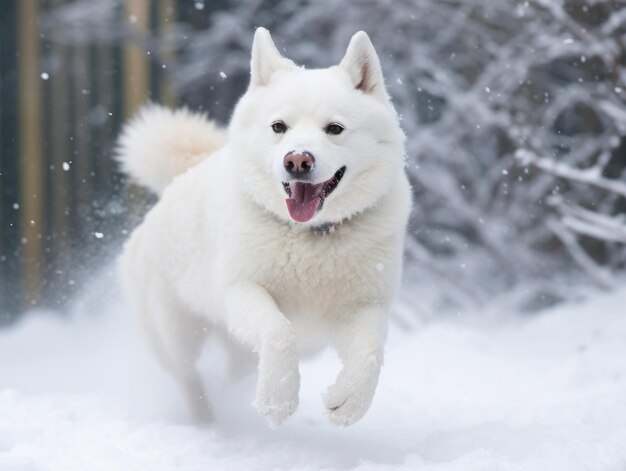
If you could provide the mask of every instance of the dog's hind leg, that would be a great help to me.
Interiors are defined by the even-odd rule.
[[[169,294],[167,289],[154,286],[143,299],[143,306],[138,307],[139,316],[146,332],[150,343],[163,367],[173,375],[182,388],[194,420],[203,423],[210,422],[213,418],[204,387],[196,365],[208,332],[208,327],[202,319],[192,315],[184,308]]]
[[[252,350],[224,334],[221,337],[223,347],[228,357],[228,374],[231,379],[236,380],[241,378],[255,371],[257,366],[258,361],[256,356]]]
[[[205,389],[200,376],[194,366],[193,370],[180,375],[177,378],[183,389],[192,416],[195,421],[203,424],[212,422],[214,418],[207,398]]]

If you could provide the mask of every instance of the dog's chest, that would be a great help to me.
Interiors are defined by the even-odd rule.
[[[293,318],[304,317],[308,319],[318,319],[341,312],[380,298],[387,291],[384,268],[389,265],[390,250],[382,244],[377,244],[363,237],[354,237],[347,230],[341,233],[341,228],[335,233],[321,233],[313,231],[286,231],[264,239],[256,239],[253,251],[249,254],[248,275],[268,290],[286,316]]]

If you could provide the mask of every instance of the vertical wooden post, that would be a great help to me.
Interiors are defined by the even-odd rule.
[[[124,115],[125,119],[131,118],[145,102],[148,96],[149,84],[149,62],[146,53],[134,38],[128,38],[125,43],[124,52]],[[149,27],[149,0],[126,0],[124,21],[129,22],[134,34],[138,38],[148,33]],[[131,218],[135,218],[143,212],[147,199],[147,194],[142,188],[132,185],[129,189],[129,197],[131,208]]]
[[[21,229],[23,238],[22,253],[22,261],[24,277],[24,288],[27,301],[31,304],[39,303],[41,293],[41,269],[43,218],[43,167],[41,147],[41,92],[40,83],[41,79],[39,67],[40,53],[38,27],[38,0],[21,0],[18,4],[18,21],[19,25],[18,44],[19,55],[18,68],[20,85],[19,98],[20,187]]]
[[[148,85],[148,59],[145,52],[132,38],[127,40],[124,50],[124,64],[125,76],[124,99],[124,113],[126,118],[131,117],[145,101],[147,97]],[[126,16],[125,21],[129,22],[135,34],[139,37],[147,33],[149,21],[149,4],[148,0],[127,0],[125,4],[125,12]]]
[[[160,0],[158,13],[159,21],[159,35],[163,46],[162,51],[163,56],[169,61],[175,60],[175,52],[173,48],[172,40],[169,35],[177,19],[177,2],[174,0]],[[171,107],[175,107],[177,97],[170,78],[171,71],[163,74],[163,79],[160,83],[159,95],[162,103]]]
[[[3,101],[0,97],[0,227],[4,227],[3,224],[5,224],[3,217],[4,206],[5,202],[4,203],[3,181],[8,177],[2,174],[4,170],[3,161],[3,121],[4,117],[3,112]],[[4,255],[3,254],[4,238],[2,233],[0,233],[0,256]],[[0,260],[0,285],[2,280],[4,269],[3,260]],[[2,77],[1,73],[3,66],[2,48],[0,48],[0,77]],[[3,294],[2,289],[0,286],[0,294]],[[3,26],[0,22],[0,29]],[[2,309],[3,305],[0,305],[0,309]]]
[[[116,164],[113,160],[111,153],[104,153],[107,148],[105,144],[112,143],[114,139],[113,132],[113,120],[119,117],[112,117],[113,101],[113,81],[112,72],[114,65],[111,45],[106,44],[99,44],[97,49],[98,65],[100,72],[96,77],[98,101],[108,115],[104,116],[106,121],[97,132],[99,146],[96,154],[96,158],[98,190],[100,191],[112,182],[110,178],[115,168]]]
[[[90,138],[88,116],[90,109],[90,101],[91,85],[89,80],[90,54],[90,45],[77,43],[73,48],[74,95],[71,100],[74,110],[74,126],[72,130],[74,142],[74,153],[71,157],[72,163],[69,174],[71,179],[74,192],[74,202],[73,206],[75,231],[74,236],[84,240],[92,226],[92,221],[84,219],[89,211],[84,208],[90,207],[93,194],[91,177],[92,159],[89,143]]]
[[[51,175],[52,195],[52,229],[54,237],[53,245],[55,262],[62,262],[65,258],[69,234],[68,229],[68,201],[69,189],[68,174],[64,168],[64,162],[72,160],[68,143],[69,136],[67,123],[71,120],[68,114],[69,103],[68,96],[68,82],[67,69],[69,65],[68,54],[68,47],[53,40],[52,45],[52,53],[57,59],[59,64],[51,78],[52,82],[51,111],[54,115],[52,119],[51,148],[52,155],[51,161],[54,168]],[[53,0],[53,7],[61,6],[65,0]]]

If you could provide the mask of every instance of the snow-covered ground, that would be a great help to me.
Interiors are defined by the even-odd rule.
[[[76,315],[69,320],[35,313],[14,329],[0,332],[0,471],[171,470],[222,470],[331,469],[390,470],[621,470],[626,470],[626,289],[579,304],[565,305],[526,320],[503,312],[503,322],[479,321],[479,315],[427,322],[408,334],[392,327],[388,344],[386,362],[372,409],[362,422],[345,430],[332,427],[325,417],[320,396],[337,371],[338,362],[330,352],[305,363],[301,370],[303,378],[300,409],[280,430],[270,430],[252,409],[254,378],[226,382],[219,353],[208,351],[201,364],[214,372],[210,387],[219,420],[216,425],[200,429],[189,422],[178,390],[154,363],[125,310],[108,301],[110,314]]]

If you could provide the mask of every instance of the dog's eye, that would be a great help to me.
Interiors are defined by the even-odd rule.
[[[342,133],[344,129],[344,128],[341,124],[335,123],[331,123],[326,126],[325,131],[327,134],[338,135]]]
[[[283,121],[279,120],[274,122],[273,122],[271,126],[273,131],[280,134],[285,133],[288,129],[286,124]]]

